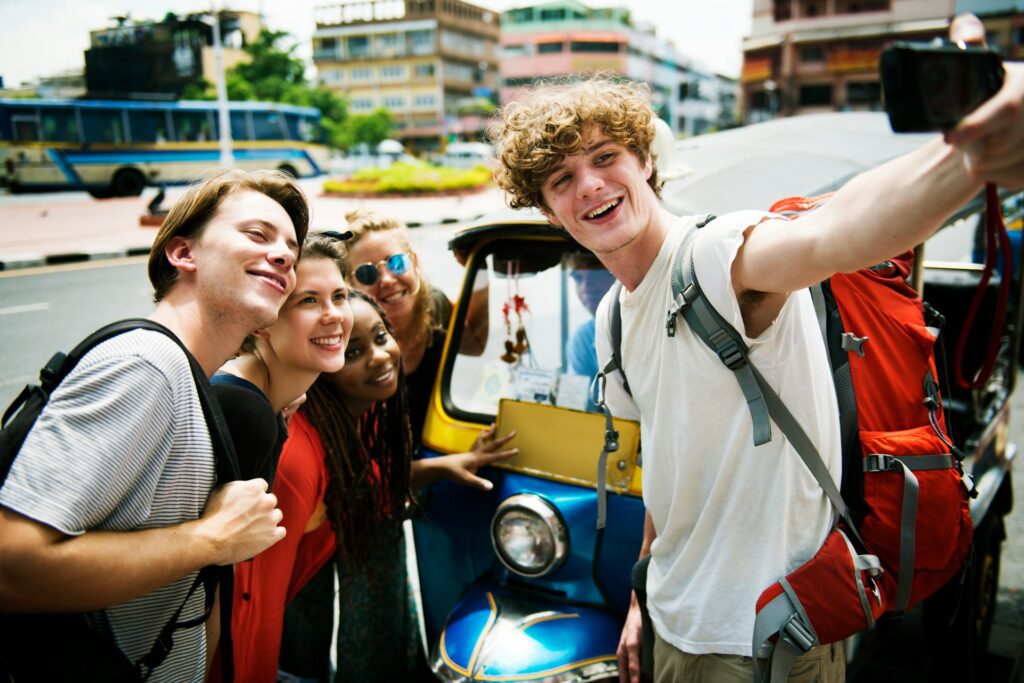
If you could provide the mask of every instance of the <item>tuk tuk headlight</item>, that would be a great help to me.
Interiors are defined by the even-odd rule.
[[[539,577],[554,571],[563,563],[568,553],[568,534],[564,523],[555,508],[546,500],[536,494],[518,494],[505,499],[498,507],[492,521],[492,543],[502,564],[515,573],[529,577]]]

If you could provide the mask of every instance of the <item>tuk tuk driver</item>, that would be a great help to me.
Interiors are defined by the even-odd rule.
[[[696,220],[674,216],[660,205],[657,170],[651,152],[654,116],[646,87],[598,76],[569,84],[538,86],[526,99],[507,105],[492,132],[501,162],[496,176],[514,208],[534,206],[595,254],[622,283],[622,363],[633,393],[627,397],[617,376],[609,378],[607,402],[615,415],[640,418],[644,448],[643,492],[647,510],[642,556],[651,553],[647,602],[655,630],[654,671],[656,681],[751,681],[751,642],[756,600],[762,589],[812,557],[829,533],[833,515],[827,498],[785,439],[777,438],[753,451],[751,425],[745,402],[729,370],[691,333],[669,338],[663,332],[671,295],[670,272],[676,251]],[[826,354],[807,288],[832,274],[864,268],[921,243],[988,181],[1018,187],[1024,184],[1024,65],[1008,64],[1004,88],[948,134],[851,180],[823,207],[789,222],[759,210],[722,215],[700,231],[693,245],[697,275],[714,307],[745,337],[755,361],[814,442],[837,482],[841,473],[838,415]],[[795,662],[790,680],[843,681],[845,664],[841,648],[833,644],[814,647]],[[640,617],[634,597],[618,650],[622,680],[638,681]],[[597,347],[602,367],[610,355],[607,296],[597,314]]]

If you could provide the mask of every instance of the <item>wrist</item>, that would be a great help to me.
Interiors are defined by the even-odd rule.
[[[197,570],[209,565],[221,564],[221,557],[224,544],[206,518],[201,518],[181,524],[179,530],[183,537],[183,548],[187,548],[187,561],[190,566],[190,570]]]

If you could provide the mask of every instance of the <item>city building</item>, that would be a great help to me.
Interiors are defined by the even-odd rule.
[[[893,40],[925,41],[946,36],[953,4],[948,0],[753,0],[753,17],[750,37],[744,38],[740,106],[744,120],[749,123],[775,117],[822,111],[881,109],[882,99],[878,71],[879,56],[884,45]]]
[[[316,8],[316,28],[313,38],[313,56],[320,83],[347,96],[350,113],[367,113],[382,107],[391,111],[398,128],[396,135],[411,152],[439,151],[449,140],[481,140],[487,126],[487,115],[495,106],[498,68],[496,54],[499,32],[499,14],[459,0],[353,0]]]
[[[44,98],[71,99],[83,97],[86,91],[83,69],[73,69],[57,73],[39,77],[29,82],[24,82],[18,86],[5,88],[1,79],[0,81],[0,98]]]
[[[205,80],[213,84],[216,80],[212,17],[200,13],[181,16],[169,13],[161,21],[134,20],[127,16],[114,18],[116,26],[90,31],[90,46],[85,53],[85,84],[89,98],[126,99],[178,99],[187,86]],[[249,58],[242,47],[256,40],[261,28],[259,15],[251,12],[222,10],[219,16],[225,70]]]
[[[653,26],[634,24],[627,9],[623,7],[592,8],[572,0],[557,0],[552,2],[512,8],[502,14],[501,57],[501,102],[506,103],[520,97],[524,88],[539,80],[599,72],[610,72],[648,83],[652,91],[654,107],[676,133],[694,135],[733,124],[737,86],[735,81],[721,77],[694,61],[684,58],[670,41],[658,36]]]
[[[1024,59],[1024,1],[1004,0],[956,0],[956,13],[974,13],[985,23],[988,45],[1001,53],[1004,59],[1018,61]]]

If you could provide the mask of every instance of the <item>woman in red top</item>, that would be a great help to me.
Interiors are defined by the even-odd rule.
[[[338,680],[383,681],[412,680],[425,672],[419,640],[418,623],[406,572],[402,528],[411,487],[444,476],[460,481],[474,479],[478,468],[516,452],[501,449],[508,438],[494,439],[493,429],[483,433],[471,452],[448,457],[443,467],[412,469],[413,441],[409,423],[400,352],[378,305],[365,295],[352,291],[349,299],[354,323],[345,351],[345,367],[331,375],[321,375],[307,391],[307,400],[289,423],[289,436],[282,451],[273,487],[288,535],[249,563],[237,566],[232,633],[234,642],[236,680],[257,683],[275,681],[279,667],[309,678],[329,678],[327,654],[321,649],[301,661],[301,672],[280,661],[285,607],[305,584],[336,555],[340,585]],[[312,618],[298,641],[320,641],[331,638],[330,619]],[[303,604],[303,611],[333,607],[334,600]]]

